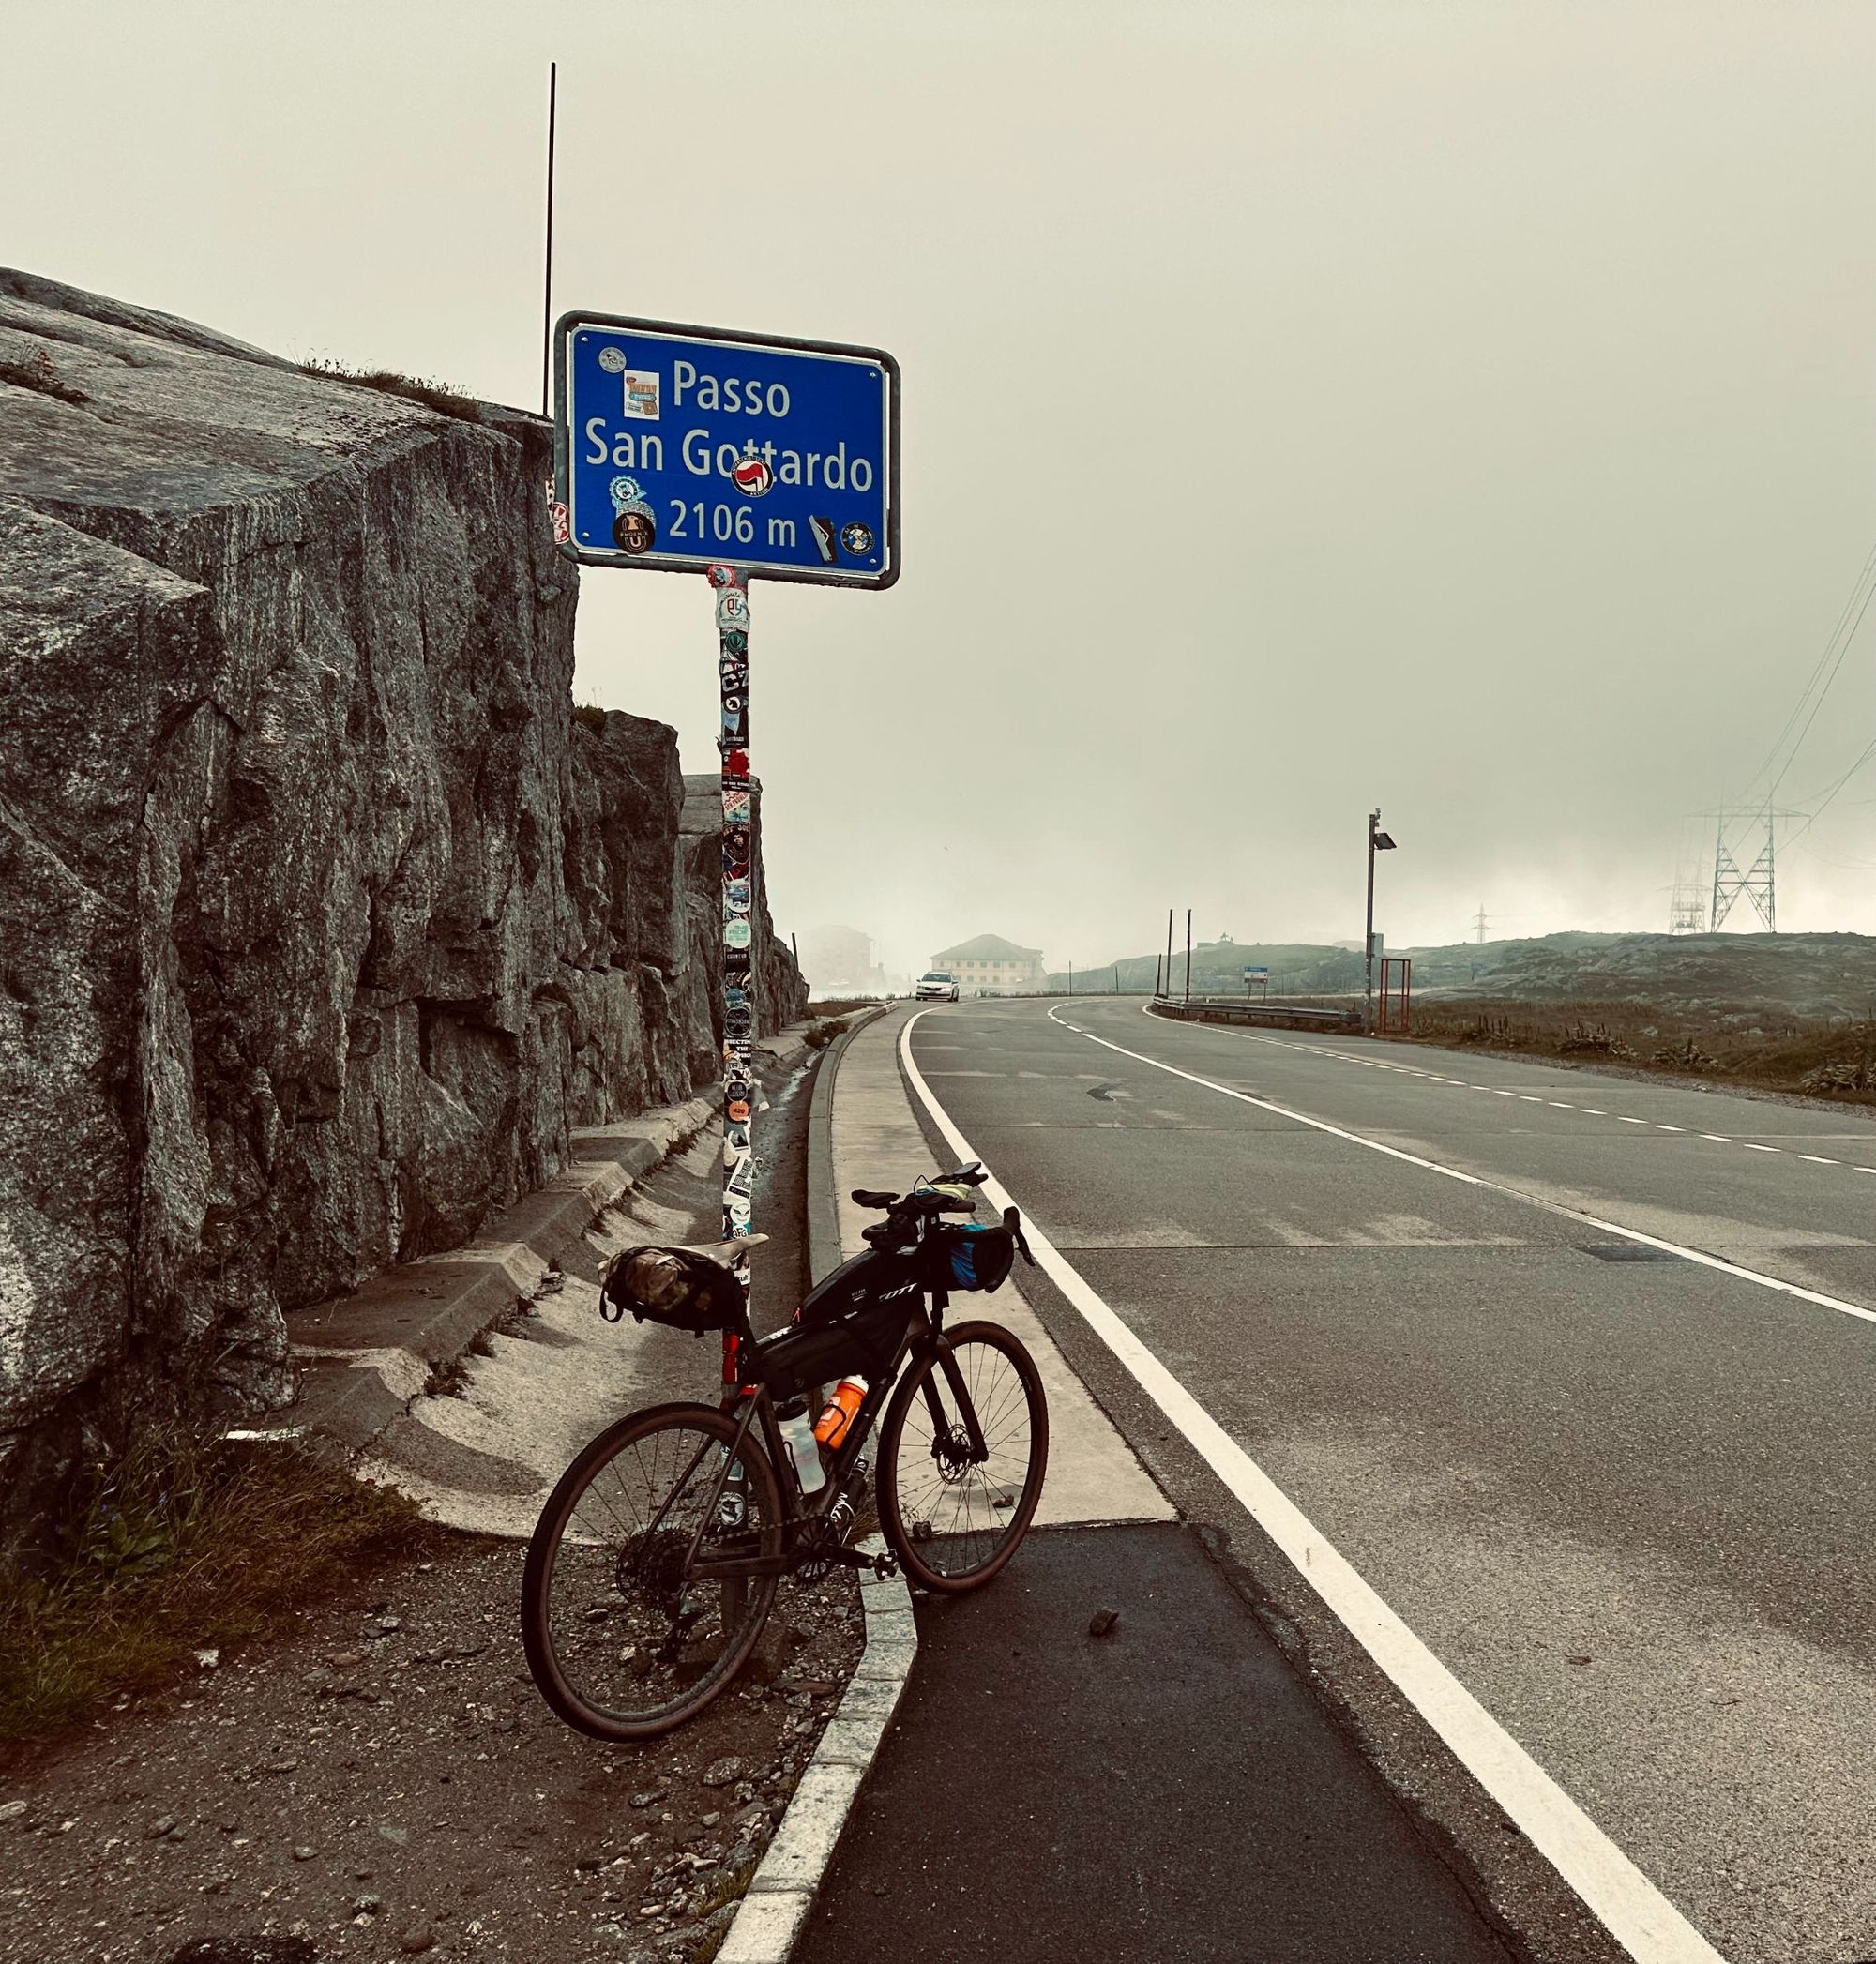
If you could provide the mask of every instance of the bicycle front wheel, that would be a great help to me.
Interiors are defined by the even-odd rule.
[[[693,1564],[780,1556],[784,1508],[774,1473],[755,1436],[746,1435],[727,1479],[720,1480],[736,1430],[733,1418],[708,1406],[676,1403],[633,1414],[599,1434],[572,1463],[551,1494],[531,1539],[523,1572],[521,1624],[529,1669],[546,1702],[567,1724],[590,1736],[615,1741],[652,1738],[697,1714],[729,1685],[759,1637],[777,1591],[777,1575],[696,1579]]]
[[[926,1357],[907,1373],[894,1392],[881,1433],[878,1493],[882,1527],[910,1579],[933,1592],[961,1593],[982,1585],[1006,1563],[1029,1527],[1042,1489],[1048,1456],[1048,1413],[1041,1378],[1028,1352],[1009,1331],[989,1322],[972,1322],[946,1332],[956,1367],[955,1380],[939,1355]],[[975,1456],[960,1391],[974,1412],[986,1452],[981,1459]]]

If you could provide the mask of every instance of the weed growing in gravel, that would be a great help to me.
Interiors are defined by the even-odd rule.
[[[431,1532],[405,1498],[368,1485],[298,1443],[237,1443],[175,1429],[146,1436],[113,1466],[97,1469],[88,1500],[39,1572],[0,1576],[0,1624],[9,1635],[0,1653],[0,1742],[16,1741],[82,1718],[113,1694],[150,1691],[166,1682],[196,1654],[264,1637],[288,1624],[296,1609],[360,1571],[428,1541]]]

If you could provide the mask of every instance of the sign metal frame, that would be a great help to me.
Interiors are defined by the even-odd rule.
[[[774,567],[737,552],[733,544],[721,542],[709,553],[678,558],[653,551],[641,556],[583,549],[571,535],[555,540],[558,551],[580,564],[687,574],[707,574],[709,564],[732,563],[749,579],[879,591],[896,584],[900,571],[900,370],[895,358],[882,349],[859,344],[773,335],[583,310],[570,310],[559,316],[552,334],[555,519],[571,511],[571,480],[568,354],[572,334],[583,327],[660,337],[690,339],[708,346],[823,355],[878,365],[885,379],[887,402],[884,427],[885,517],[884,566],[878,573],[850,572],[837,567]]]

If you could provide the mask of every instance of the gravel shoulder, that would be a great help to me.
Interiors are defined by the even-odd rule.
[[[738,1686],[690,1726],[646,1745],[605,1745],[566,1731],[540,1705],[527,1674],[517,1630],[522,1546],[440,1532],[438,1554],[310,1613],[292,1641],[198,1670],[196,1682],[105,1721],[33,1771],[0,1775],[0,1956],[8,1962],[290,1964],[434,1955],[526,1960],[691,1960],[710,1955],[781,1809],[859,1654],[865,1633],[851,1573],[810,1588],[785,1581],[758,1655]],[[196,1953],[204,1939],[235,1947]]]
[[[714,1951],[865,1644],[855,1576],[841,1570],[814,1585],[785,1578],[760,1648],[733,1690],[674,1734],[640,1745],[600,1745],[561,1728],[536,1696],[517,1629],[522,1541],[436,1525],[408,1558],[306,1609],[285,1639],[202,1657],[189,1682],[116,1706],[85,1729],[0,1756],[0,1964],[303,1964],[434,1956],[561,1964],[702,1964]],[[795,1066],[772,1080],[758,1224],[773,1240],[755,1256],[757,1327],[784,1322],[805,1270],[806,1119],[811,1070]],[[455,1394],[413,1399],[411,1430],[487,1425],[499,1435],[507,1379],[532,1379],[506,1351],[565,1348],[548,1311],[591,1293],[591,1283],[569,1275],[560,1294],[468,1360]],[[715,1343],[628,1330],[604,1333],[622,1351],[602,1403],[717,1397]],[[632,1230],[674,1240],[715,1236],[716,1153],[702,1140],[644,1182]],[[603,1222],[591,1239],[597,1257],[613,1237]]]

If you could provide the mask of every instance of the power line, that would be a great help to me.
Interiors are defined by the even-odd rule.
[[[1808,813],[1795,833],[1789,835],[1789,841],[1793,842],[1804,835],[1836,798],[1837,794],[1876,752],[1876,738],[1872,738],[1850,767],[1838,778]]]
[[[1868,582],[1853,621],[1841,640],[1835,661],[1811,707],[1810,713],[1767,793],[1768,797],[1775,795],[1786,773],[1800,751],[1839,671],[1873,597],[1876,597],[1876,579]]]
[[[1800,749],[1838,673],[1850,644],[1876,590],[1876,543],[1873,543],[1820,654],[1779,733],[1747,784],[1748,789],[1768,772],[1810,703],[1810,709],[1803,727],[1771,783],[1768,795],[1773,793]],[[1829,672],[1814,701],[1810,700],[1828,666]]]

